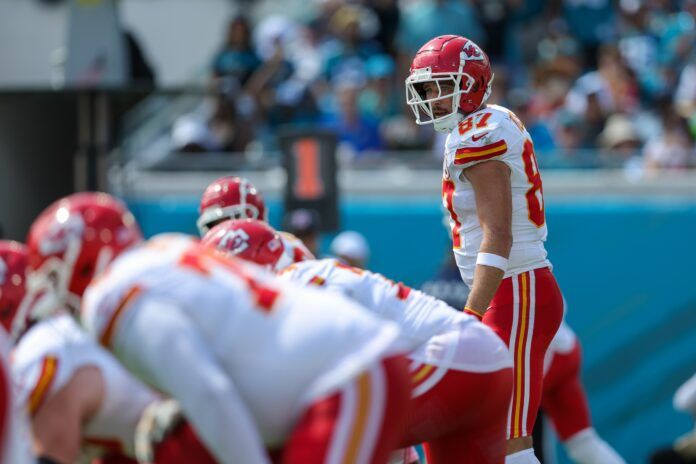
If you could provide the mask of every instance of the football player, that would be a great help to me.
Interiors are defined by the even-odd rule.
[[[170,233],[144,243],[132,216],[121,203],[106,194],[82,193],[65,197],[47,208],[32,225],[29,236],[30,267],[45,300],[70,305],[80,304],[84,327],[103,346],[112,351],[135,375],[179,401],[183,413],[219,462],[269,463],[268,448],[285,463],[318,463],[349,462],[384,463],[399,437],[402,416],[407,413],[409,389],[406,360],[397,353],[398,326],[382,321],[350,301],[283,282],[253,266],[225,257],[185,236]],[[330,314],[323,309],[329,305],[334,309]]]
[[[235,176],[224,176],[214,181],[206,187],[199,205],[199,217],[197,221],[197,225],[201,238],[214,226],[228,219],[256,219],[267,222],[267,210],[262,195],[247,179]],[[305,245],[302,241],[289,232],[279,232],[284,243],[285,249],[294,256],[294,261],[300,261],[306,259],[314,259],[314,255]]]
[[[214,181],[207,186],[201,198],[199,206],[199,217],[197,221],[197,226],[201,236],[205,235],[213,226],[228,219],[242,219],[249,218],[267,221],[267,210],[262,195],[247,179],[235,176],[224,176]]]
[[[13,349],[11,367],[20,405],[26,409],[31,419],[34,452],[42,463],[73,463],[79,457],[92,457],[100,464],[135,464],[135,448],[136,428],[147,406],[157,402],[157,395],[127,372],[108,352],[90,340],[68,313],[59,311],[39,321],[27,320],[29,306],[35,296],[30,292],[25,300],[25,284],[28,253],[24,246],[13,242],[0,242],[0,258],[11,272],[2,287],[2,309],[0,321],[19,338]],[[191,433],[189,426],[182,425],[154,454],[154,463],[189,462],[180,458],[175,440],[181,440]],[[190,443],[198,444],[194,437]]]
[[[462,462],[489,463],[503,463],[505,458],[507,413],[511,388],[511,359],[505,346],[493,331],[471,316],[455,310],[441,301],[377,274],[347,265],[335,259],[307,260],[283,267],[291,261],[284,253],[282,241],[271,227],[257,220],[248,219],[227,221],[216,226],[204,236],[203,243],[278,271],[283,278],[345,295],[385,319],[397,323],[401,329],[400,343],[408,353],[413,385],[412,412],[407,423],[407,431],[401,445],[408,446],[425,442],[429,464]]]
[[[508,109],[486,103],[491,91],[493,76],[488,56],[472,41],[460,36],[444,35],[430,40],[414,56],[406,82],[407,103],[413,111],[418,124],[433,124],[436,131],[447,133],[443,166],[442,195],[444,205],[450,215],[454,254],[463,279],[471,289],[464,310],[482,320],[507,343],[514,362],[513,390],[508,425],[508,463],[539,463],[533,452],[531,434],[541,399],[544,355],[560,324],[562,317],[562,296],[551,270],[544,244],[547,235],[542,184],[531,138],[520,120]]]

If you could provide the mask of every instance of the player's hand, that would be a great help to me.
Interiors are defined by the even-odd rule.
[[[142,464],[150,464],[154,462],[155,452],[157,445],[163,441],[183,420],[183,415],[178,402],[172,399],[168,399],[153,402],[145,408],[136,427],[135,436],[135,452],[137,460]]]

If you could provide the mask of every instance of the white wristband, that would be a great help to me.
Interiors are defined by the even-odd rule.
[[[476,264],[489,266],[497,268],[505,272],[508,266],[508,259],[498,255],[490,253],[479,252],[477,256]]]

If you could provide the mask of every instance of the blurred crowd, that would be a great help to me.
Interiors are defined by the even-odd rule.
[[[355,159],[376,158],[386,150],[430,150],[439,157],[442,142],[430,127],[416,126],[404,99],[404,82],[412,56],[428,39],[441,34],[461,34],[479,43],[492,59],[495,75],[490,103],[505,105],[519,114],[533,138],[541,165],[547,167],[637,166],[643,169],[682,169],[696,165],[696,0],[313,0],[301,11],[280,11],[255,22],[242,15],[233,17],[210,66],[210,93],[204,117],[182,116],[173,126],[173,142],[180,151],[246,151],[252,142],[271,150],[277,147],[276,134],[286,125],[323,127],[338,133],[340,155]]]

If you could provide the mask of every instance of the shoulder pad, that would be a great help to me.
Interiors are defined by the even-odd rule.
[[[453,152],[452,162],[455,167],[467,167],[475,163],[497,158],[506,154],[510,146],[514,145],[523,138],[524,127],[517,117],[507,109],[495,105],[491,105],[472,114],[463,120],[458,126],[456,135],[453,139],[454,144],[450,145]]]

